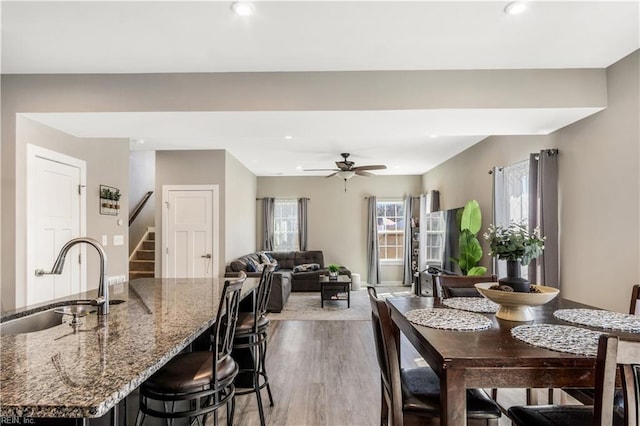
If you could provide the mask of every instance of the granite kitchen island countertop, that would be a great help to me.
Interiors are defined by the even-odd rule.
[[[109,315],[102,321],[94,312],[83,318],[79,326],[71,326],[68,322],[42,331],[0,337],[0,416],[13,417],[55,417],[90,418],[102,416],[168,361],[187,346],[214,323],[224,279],[157,279],[147,278],[110,286],[110,299],[125,299],[124,303],[111,305]],[[45,305],[2,314],[2,321],[33,311],[43,310]],[[241,297],[248,295],[257,285],[257,279],[246,279]],[[95,291],[69,297],[64,300],[95,298]]]

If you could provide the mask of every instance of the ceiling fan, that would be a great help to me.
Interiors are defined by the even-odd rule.
[[[372,170],[382,170],[387,168],[386,165],[374,165],[356,166],[353,161],[348,160],[350,153],[340,153],[344,160],[335,162],[337,169],[305,169],[305,171],[330,171],[334,172],[326,176],[327,178],[337,176],[345,181],[345,192],[346,190],[346,181],[355,175],[362,176],[373,176],[375,174],[368,172]]]

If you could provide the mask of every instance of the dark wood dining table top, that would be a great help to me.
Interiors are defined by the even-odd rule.
[[[466,424],[464,392],[468,388],[547,388],[570,387],[594,387],[596,358],[561,352],[534,346],[514,338],[511,334],[511,329],[522,324],[548,324],[569,325],[624,336],[631,336],[632,334],[576,325],[555,318],[552,313],[559,309],[598,309],[593,307],[557,297],[547,304],[532,308],[535,320],[527,322],[516,322],[499,319],[490,313],[481,313],[493,322],[489,329],[476,331],[458,331],[438,329],[411,324],[403,314],[411,310],[432,307],[444,307],[438,298],[413,297],[409,298],[389,298],[386,303],[390,306],[393,322],[441,378],[441,396],[444,400],[442,424]]]

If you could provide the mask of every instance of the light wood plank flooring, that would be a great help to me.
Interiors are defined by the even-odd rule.
[[[269,331],[267,366],[275,402],[275,407],[269,407],[267,392],[263,389],[263,399],[267,424],[271,426],[344,426],[379,425],[380,395],[379,373],[374,347],[371,321],[318,321],[288,320],[283,321],[272,321]],[[259,425],[255,394],[237,396],[235,425]],[[412,367],[424,365],[424,361],[404,338],[401,345],[403,367]],[[499,393],[499,402],[505,407],[526,402],[524,390],[501,389]],[[137,407],[137,396],[135,392],[128,399],[130,407],[126,424],[133,424]],[[145,425],[158,425],[164,423],[149,418]],[[499,426],[507,426],[512,424],[504,415]],[[220,414],[220,424],[224,424],[224,409]],[[90,424],[107,424],[104,420]]]

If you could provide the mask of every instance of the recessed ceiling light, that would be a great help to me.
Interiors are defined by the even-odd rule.
[[[252,3],[244,2],[233,2],[231,6],[232,11],[238,15],[244,17],[252,15],[254,12],[254,6]]]
[[[284,138],[289,140],[293,138],[294,137],[290,135],[286,135],[285,137],[284,135]]]
[[[439,136],[436,134],[432,134],[431,133],[430,138],[436,138]]]
[[[145,140],[143,139],[140,139],[136,140],[136,143],[140,145],[144,144],[145,142]]]
[[[525,3],[520,1],[515,1],[507,4],[504,10],[505,13],[511,15],[516,15],[520,14],[525,11],[527,7]]]
[[[299,166],[296,166],[297,171],[298,170],[302,170],[303,169],[302,166],[298,165]]]

